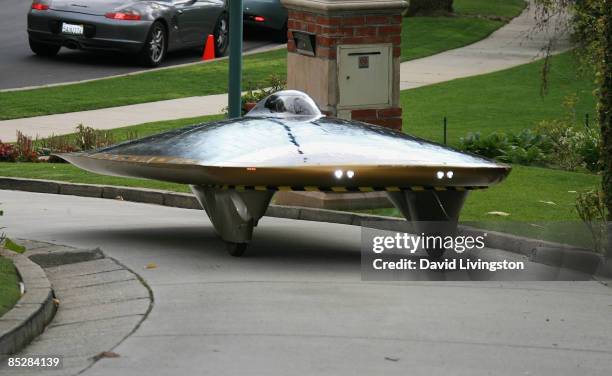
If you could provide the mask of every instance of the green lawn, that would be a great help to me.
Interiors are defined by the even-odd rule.
[[[0,92],[0,120],[28,117],[95,109],[195,96],[217,94],[227,92],[228,61],[225,60],[122,77],[70,85],[13,92]],[[420,17],[406,18],[402,47],[402,60],[408,60],[463,46],[482,39],[504,24],[505,21],[474,17],[475,13],[487,16],[507,17],[519,14],[525,5],[521,0],[456,0],[457,17]],[[286,73],[286,50],[277,50],[244,57],[243,81],[245,89],[250,84],[261,83],[272,74],[284,77]]]
[[[591,174],[515,165],[509,177],[502,183],[485,190],[471,191],[461,214],[461,221],[477,221],[481,222],[504,221],[536,222],[541,221],[577,221],[578,217],[574,208],[576,193],[575,193],[600,186],[600,176]],[[383,215],[400,216],[398,210],[389,208],[368,211],[373,213]],[[490,212],[505,212],[510,216],[500,216],[488,214]]]
[[[409,17],[404,19],[402,33],[402,61],[428,56],[444,51],[461,47],[483,39],[502,26],[511,18],[519,15],[524,8],[526,3],[522,0],[454,0],[455,17]]]
[[[0,317],[5,313],[12,308],[14,304],[20,299],[19,278],[16,272],[16,270],[11,260],[1,257],[0,258]]]
[[[458,140],[469,132],[479,131],[484,134],[500,131],[505,132],[510,131],[515,132],[532,127],[542,120],[560,118],[567,112],[562,105],[564,97],[575,93],[579,100],[576,107],[577,116],[582,119],[585,113],[589,113],[592,120],[595,116],[595,100],[593,96],[594,80],[589,76],[577,76],[574,57],[570,51],[552,58],[552,65],[548,95],[540,96],[542,60],[506,70],[485,75],[461,79],[401,92],[401,102],[404,109],[404,131],[425,138],[441,142],[443,135],[443,117],[448,117],[448,139],[450,144],[456,144]]]
[[[163,70],[123,77],[95,81],[77,84],[21,91],[0,93],[0,120],[94,109],[194,96],[223,93],[227,91],[228,61],[224,60],[184,67]],[[243,81],[245,86],[250,82],[260,82],[273,74],[286,75],[286,50],[278,50],[244,57]]]
[[[69,164],[61,163],[14,163],[0,162],[0,176],[17,177],[52,180],[79,183],[97,184],[121,186],[134,187],[141,187],[155,189],[160,189],[181,192],[190,192],[189,187],[185,185],[149,180],[122,178],[95,174],[84,171]]]

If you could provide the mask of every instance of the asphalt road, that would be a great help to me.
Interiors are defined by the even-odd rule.
[[[612,366],[612,290],[596,281],[570,282],[518,282],[506,281],[462,282],[433,282],[424,275],[415,275],[416,282],[362,282],[360,278],[360,231],[359,227],[263,217],[245,258],[228,257],[203,211],[188,210],[119,201],[7,191],[0,191],[0,201],[5,213],[2,224],[9,235],[86,248],[97,247],[142,275],[154,292],[154,308],[141,326],[114,350],[121,357],[99,361],[83,375],[283,375],[493,375],[608,375]],[[144,270],[145,264],[156,262],[157,269]],[[503,257],[504,252],[488,250],[493,257]],[[532,274],[543,267],[529,263]]]
[[[62,48],[56,58],[49,59],[38,57],[30,51],[27,38],[26,14],[32,2],[26,0],[2,0],[2,22],[0,22],[0,89],[17,88],[98,78],[144,70],[133,58],[126,56],[78,51]],[[271,32],[263,30],[245,30],[244,51],[270,45],[278,45],[278,42],[272,42]],[[197,61],[202,57],[197,50],[186,50],[172,53],[167,56],[163,66],[169,66]]]

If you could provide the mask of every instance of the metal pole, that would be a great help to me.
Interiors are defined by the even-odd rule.
[[[229,118],[241,117],[241,84],[242,62],[243,17],[243,0],[228,0],[229,2],[229,56],[229,99],[228,97]]]
[[[445,115],[444,119],[443,124],[444,122],[444,126],[443,133],[444,131],[443,137],[443,141],[446,146],[447,142],[447,118]]]

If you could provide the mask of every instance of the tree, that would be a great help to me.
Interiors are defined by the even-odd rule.
[[[572,40],[577,48],[580,64],[585,67],[594,67],[596,76],[597,116],[601,133],[601,150],[603,170],[602,179],[602,186],[608,221],[612,221],[612,0],[535,0],[539,27],[566,28],[571,34]],[[543,78],[544,87],[546,84],[547,70],[549,66],[549,53],[556,40],[552,39],[549,43]],[[568,13],[569,17],[553,17]]]

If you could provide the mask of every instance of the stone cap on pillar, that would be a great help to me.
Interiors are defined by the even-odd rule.
[[[325,14],[330,13],[335,13],[372,12],[389,12],[396,13],[400,12],[408,6],[407,1],[401,0],[281,0],[282,5],[289,9],[312,11]]]

